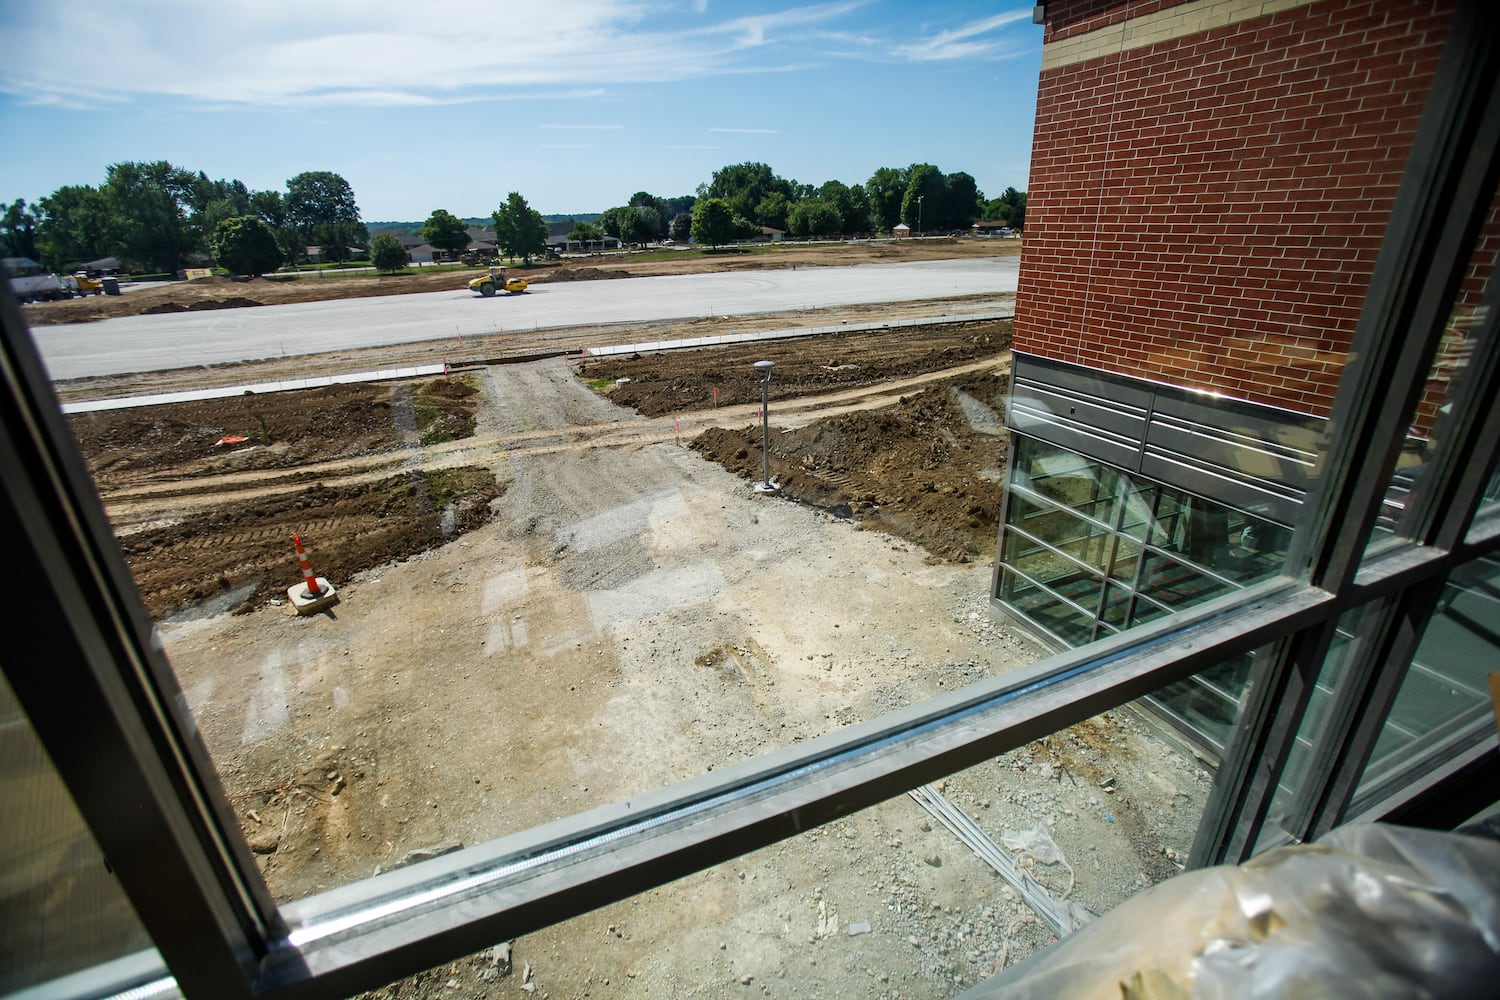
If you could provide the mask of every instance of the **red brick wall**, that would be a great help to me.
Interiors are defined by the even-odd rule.
[[[1188,3],[1194,0],[1049,0],[1046,6],[1046,22],[1043,42],[1051,42],[1086,33],[1131,18],[1136,18],[1163,9]]]
[[[1041,73],[1014,339],[1017,350],[1326,416],[1451,16],[1451,4],[1394,0],[1330,0]]]

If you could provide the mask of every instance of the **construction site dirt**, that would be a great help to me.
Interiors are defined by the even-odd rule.
[[[495,345],[474,345],[446,377],[77,414],[70,419],[113,525],[256,860],[277,899],[293,899],[715,770],[1033,662],[1043,653],[997,622],[988,599],[1005,456],[1009,321],[984,320],[609,359],[566,354],[522,363],[474,364]],[[915,802],[904,796],[788,841],[378,990],[371,997],[629,996],[942,997],[1044,946],[1054,935],[1020,896]],[[939,789],[994,840],[1024,839],[1015,856],[1050,893],[1097,912],[1179,869],[1207,794],[1207,771],[1125,712],[1114,712],[951,777]],[[299,578],[291,532],[306,540],[315,572],[337,585],[341,601],[327,613],[296,618],[283,598]],[[205,375],[183,372],[58,386],[64,398],[184,386]],[[761,477],[760,360],[774,360],[769,421],[774,497],[750,488]],[[236,368],[246,382],[275,377],[277,362]],[[388,366],[372,356],[345,360],[369,370]]]

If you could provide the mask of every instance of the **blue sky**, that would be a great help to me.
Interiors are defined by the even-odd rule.
[[[863,183],[877,167],[929,162],[946,172],[968,171],[988,196],[1026,187],[1041,43],[1029,3],[862,0],[797,5],[769,0],[556,0],[548,4],[449,4],[382,0],[228,3],[54,4],[0,0],[6,57],[0,64],[0,199],[37,199],[65,184],[100,184],[110,162],[160,159],[259,188],[284,189],[286,179],[305,170],[334,170],[350,181],[365,220],[420,220],[439,207],[463,216],[486,216],[514,189],[541,213],[592,212],[623,203],[638,189],[666,197],[690,193],[723,165],[758,160],[796,181]]]

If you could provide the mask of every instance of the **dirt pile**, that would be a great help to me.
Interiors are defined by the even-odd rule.
[[[1011,320],[952,322],[915,331],[876,330],[696,351],[588,359],[580,373],[608,391],[613,402],[652,417],[702,407],[757,403],[761,397],[760,377],[753,363],[763,359],[775,362],[770,389],[773,415],[778,400],[874,385],[920,372],[929,372],[996,355],[1010,347]]]
[[[855,519],[862,528],[882,531],[921,545],[937,558],[960,562],[993,557],[1007,440],[998,420],[1007,386],[1003,376],[987,374],[955,381],[902,399],[896,406],[878,412],[846,414],[794,429],[771,428],[770,473],[785,497]],[[691,447],[748,481],[760,481],[763,475],[762,430],[755,426],[734,430],[714,428],[695,438]]]
[[[239,296],[231,296],[223,299],[206,299],[193,302],[185,305],[177,302],[164,302],[149,306],[140,311],[144,315],[154,315],[261,306],[263,302]]]
[[[539,282],[560,282],[617,279],[631,277],[630,272],[616,268],[601,268],[589,266],[564,266],[554,268],[545,274],[533,279],[528,276],[528,281],[535,280]]]
[[[246,610],[276,597],[297,578],[289,534],[300,531],[317,550],[317,573],[337,579],[424,551],[488,521],[490,501],[502,492],[491,473],[476,468],[420,469],[354,486],[331,488],[318,483],[313,466],[465,438],[473,433],[476,389],[459,379],[438,379],[416,384],[334,386],[301,392],[254,395],[79,414],[69,418],[96,483],[105,497],[121,491],[189,490],[176,482],[211,484],[218,478],[279,470],[306,470],[268,483],[261,495],[214,504],[208,510],[116,526],[126,558],[149,611],[158,618],[195,608],[200,611]]]

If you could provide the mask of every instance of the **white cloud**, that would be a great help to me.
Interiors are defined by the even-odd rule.
[[[1005,57],[1016,54],[1020,46],[1011,40],[995,37],[991,34],[1009,25],[1023,20],[1030,24],[1031,10],[1029,8],[997,15],[969,23],[959,28],[942,32],[906,45],[896,46],[893,51],[898,56],[914,61],[927,61]]]
[[[591,93],[630,82],[669,82],[708,74],[769,72],[784,68],[764,66],[766,53],[806,45],[813,26],[828,24],[860,8],[866,0],[787,7],[774,12],[716,18],[704,2],[693,5],[698,15],[667,17],[645,0],[574,0],[549,6],[544,15],[519,20],[501,13],[465,16],[400,0],[322,0],[318,3],[266,0],[251,4],[205,4],[198,0],[159,0],[128,16],[72,16],[62,31],[49,4],[7,5],[7,57],[0,69],[0,90],[25,103],[70,107],[107,105],[138,98],[251,108],[420,106]]]

